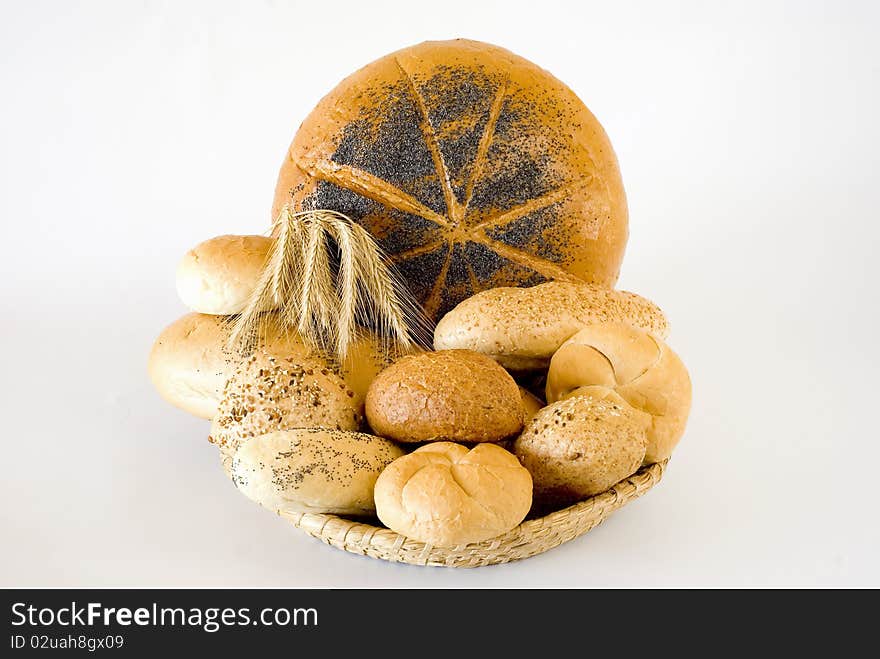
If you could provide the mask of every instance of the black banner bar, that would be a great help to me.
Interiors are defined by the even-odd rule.
[[[755,651],[754,639],[761,639],[761,649],[786,648],[809,633],[812,651],[823,647],[823,638],[833,638],[833,647],[845,647],[867,628],[868,607],[850,613],[849,606],[823,604],[816,593],[792,592],[755,593],[714,591],[442,590],[198,590],[26,589],[1,591],[6,631],[0,656],[9,657],[42,649],[85,654],[202,651],[242,652],[255,657],[255,647],[286,647],[294,656],[307,649],[328,651],[330,657],[368,651],[420,656],[423,650],[450,646],[449,659],[471,657],[478,645],[498,653],[509,650],[519,657],[526,647],[550,643],[540,656],[554,656],[549,647],[570,642],[585,651],[615,644],[619,655],[628,646],[634,652],[645,643],[675,643],[675,649],[699,645],[698,639],[710,638],[728,650],[739,647]],[[830,637],[836,618],[844,632]],[[841,593],[832,593],[833,600],[841,600]]]

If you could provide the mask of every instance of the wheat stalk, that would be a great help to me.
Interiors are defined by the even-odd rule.
[[[366,230],[341,213],[325,210],[294,212],[285,205],[272,227],[276,237],[257,285],[244,310],[232,323],[230,343],[245,351],[251,350],[258,340],[262,313],[268,309],[278,309],[278,317],[284,330],[297,332],[305,342],[342,360],[361,329],[371,329],[383,343],[386,350],[399,349],[408,350],[417,345],[427,345],[430,339],[430,324],[421,308],[389,265],[381,249]],[[336,248],[339,264],[335,269],[331,260],[331,246]]]
[[[337,276],[338,318],[336,337],[336,349],[339,354],[344,355],[353,341],[357,333],[358,321],[363,319],[358,317],[360,310],[358,289],[361,274],[353,259],[340,258]],[[347,230],[351,227],[356,226],[333,215],[329,215],[326,220],[328,228],[336,242],[341,255],[355,253],[353,230]]]

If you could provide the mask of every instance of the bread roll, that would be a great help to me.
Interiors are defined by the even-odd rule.
[[[216,416],[225,385],[243,356],[226,346],[229,337],[226,317],[192,313],[184,316],[165,328],[155,342],[148,361],[148,370],[150,377],[161,396],[170,403],[196,416],[212,419]],[[390,363],[393,355],[386,353],[381,343],[372,335],[364,335],[355,340],[341,366],[333,367],[335,373],[345,381],[353,393],[352,402],[357,410],[362,413],[367,389],[373,378]],[[274,313],[263,314],[262,326],[258,330],[260,347],[275,354],[315,359],[322,364],[321,368],[329,367],[329,358],[304,345],[299,336],[282,329]]]
[[[600,123],[569,88],[540,67],[504,49],[484,43],[460,40],[423,43],[385,56],[346,78],[318,104],[300,127],[282,165],[276,189],[273,217],[288,203],[296,210],[319,208],[342,212],[366,227],[395,262],[416,298],[434,320],[476,291],[506,285],[528,285],[551,279],[567,278],[612,286],[617,278],[627,238],[627,208],[616,157]]]
[[[524,424],[527,424],[536,413],[545,406],[545,403],[525,388],[519,385],[519,388],[523,404],[524,412]]]
[[[238,489],[250,499],[271,510],[284,513],[299,512],[328,513],[346,515],[365,515],[374,512],[374,485],[381,471],[395,459],[403,455],[403,451],[391,441],[362,433],[315,429],[300,429],[274,432],[254,438],[238,447],[232,462],[232,479]]]
[[[354,394],[353,401],[359,410],[363,411],[366,395],[371,383],[380,372],[392,364],[395,358],[401,356],[396,349],[386,345],[371,333],[357,337],[349,347],[345,357],[338,370],[339,374],[346,382]]]
[[[436,327],[434,337],[434,349],[468,349],[487,354],[509,369],[522,370],[545,368],[553,354],[563,342],[583,327],[599,322],[624,322],[665,337],[668,333],[668,324],[662,311],[647,299],[625,291],[615,291],[593,285],[549,282],[528,288],[501,287],[485,291],[465,300],[442,318]]]
[[[192,313],[184,316],[164,329],[153,345],[148,363],[148,372],[155,387],[166,401],[196,416],[212,419],[217,413],[224,386],[242,357],[234,350],[228,349],[227,342],[229,337],[226,317]],[[298,336],[282,330],[275,315],[270,313],[263,316],[259,334],[259,346],[287,355],[309,355],[312,351],[304,345]]]
[[[186,253],[178,265],[176,278],[178,294],[185,305],[197,312],[216,315],[233,315],[244,311],[251,294],[255,289],[273,241],[269,237],[254,235],[239,236],[233,235],[223,235],[203,242]],[[262,311],[268,311],[273,307],[264,307]]]
[[[663,341],[647,332],[619,323],[605,323],[588,326],[567,340],[553,356],[549,369],[546,393],[549,403],[574,394],[580,387],[596,385],[614,390],[630,405],[651,415],[652,419],[645,458],[647,465],[669,457],[684,431],[691,403],[691,383],[686,368],[680,359]]]
[[[510,375],[489,358],[474,352],[458,350],[426,353],[404,357],[378,375],[369,388],[366,401],[366,415],[371,428],[377,433],[400,442],[447,440],[471,442],[499,441],[518,432],[522,426],[524,413],[522,399],[517,385]]]
[[[450,442],[437,442],[422,447],[396,460],[383,471],[376,482],[375,495],[377,515],[384,524],[401,535],[435,546],[450,547],[483,541],[513,529],[523,520],[531,507],[532,483],[529,474],[511,453],[493,444],[481,444],[472,449]]]
[[[148,360],[148,373],[159,394],[169,403],[193,415],[209,419],[216,415],[223,388],[227,379],[235,364],[235,355],[224,347],[227,334],[221,317],[192,313],[184,316],[164,329],[154,343]]]
[[[631,408],[611,390],[597,390],[550,404],[535,415],[514,443],[514,453],[532,476],[536,500],[545,504],[569,504],[604,491],[619,481],[634,473],[642,463],[645,453],[650,416]]]
[[[241,443],[253,438],[276,431],[304,428],[322,428],[336,430],[355,431],[360,428],[362,416],[355,399],[354,392],[331,366],[317,357],[300,355],[286,356],[282,352],[260,349],[237,366],[224,389],[217,415],[212,424],[210,441],[219,446],[226,468]]]

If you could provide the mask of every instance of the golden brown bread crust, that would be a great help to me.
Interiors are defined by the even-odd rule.
[[[663,341],[648,333],[620,323],[603,323],[586,327],[566,341],[553,356],[548,373],[546,393],[548,402],[553,402],[569,396],[580,395],[587,386],[605,387],[616,392],[631,406],[650,415],[652,422],[647,435],[646,465],[669,458],[684,431],[691,404],[691,382],[686,368],[681,360]]]
[[[550,404],[537,413],[514,443],[513,451],[533,477],[535,499],[546,504],[568,504],[602,492],[637,470],[643,461],[647,441],[646,430],[650,423],[649,416],[630,407],[611,390],[593,390],[590,395],[580,395]]]
[[[587,325],[602,322],[622,322],[644,329],[664,338],[668,335],[669,327],[665,315],[654,303],[634,293],[608,289],[600,286],[553,281],[527,288],[500,287],[481,292],[463,301],[443,317],[435,328],[434,345],[436,349],[469,349],[489,355],[505,367],[514,370],[546,369],[552,355],[568,338]]]
[[[460,39],[422,43],[385,56],[346,78],[322,100],[302,124],[281,167],[273,207],[273,218],[287,202],[296,209],[325,208],[345,213],[367,228],[397,263],[414,294],[435,320],[473,292],[499,286],[535,284],[550,279],[582,280],[612,287],[617,278],[627,238],[627,207],[617,162],[608,138],[597,120],[569,88],[538,66],[497,46]]]
[[[366,414],[370,427],[378,434],[400,442],[447,440],[471,442],[500,441],[518,432],[522,427],[524,412],[520,391],[512,377],[494,361],[482,355],[468,351],[455,350],[425,353],[404,357],[379,374],[369,388],[366,400]]]
[[[524,411],[524,424],[527,424],[536,413],[545,406],[545,402],[540,399],[524,387],[520,385],[519,388],[522,399]]]
[[[216,415],[225,383],[241,359],[237,352],[228,348],[228,317],[191,313],[178,319],[163,330],[153,345],[148,363],[148,372],[155,387],[166,401],[194,415],[210,419]],[[287,354],[306,354],[310,351],[303,345],[298,336],[283,331],[274,313],[263,314],[258,333],[258,339],[261,346]]]
[[[375,502],[378,516],[385,525],[404,536],[436,546],[449,547],[486,540],[511,530],[525,518],[532,502],[532,482],[529,474],[511,453],[493,444],[480,444],[471,450],[463,446],[448,442],[434,442],[394,461],[380,475],[375,486]]]
[[[353,401],[358,410],[362,412],[367,392],[371,383],[379,373],[393,363],[396,357],[400,357],[400,349],[377,339],[375,335],[365,334],[356,338],[349,347],[345,357],[337,369],[338,374],[343,378],[348,386],[354,393]]]

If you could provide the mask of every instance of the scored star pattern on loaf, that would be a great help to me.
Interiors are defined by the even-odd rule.
[[[550,94],[545,98],[522,93],[509,77],[441,67],[429,75],[411,74],[400,60],[395,60],[400,79],[382,89],[362,92],[375,95],[359,118],[347,124],[333,154],[290,154],[295,166],[319,183],[307,205],[340,211],[367,227],[400,270],[429,317],[437,318],[471,293],[512,282],[527,286],[551,279],[578,281],[564,266],[569,255],[565,242],[597,236],[602,218],[610,215],[604,182],[583,170],[596,170],[588,153],[581,154],[590,166],[581,168],[573,181],[564,161],[575,146],[545,117],[558,116],[556,124],[563,125],[571,110]],[[571,235],[571,208],[564,205],[573,198],[582,199],[583,217],[578,235]]]

